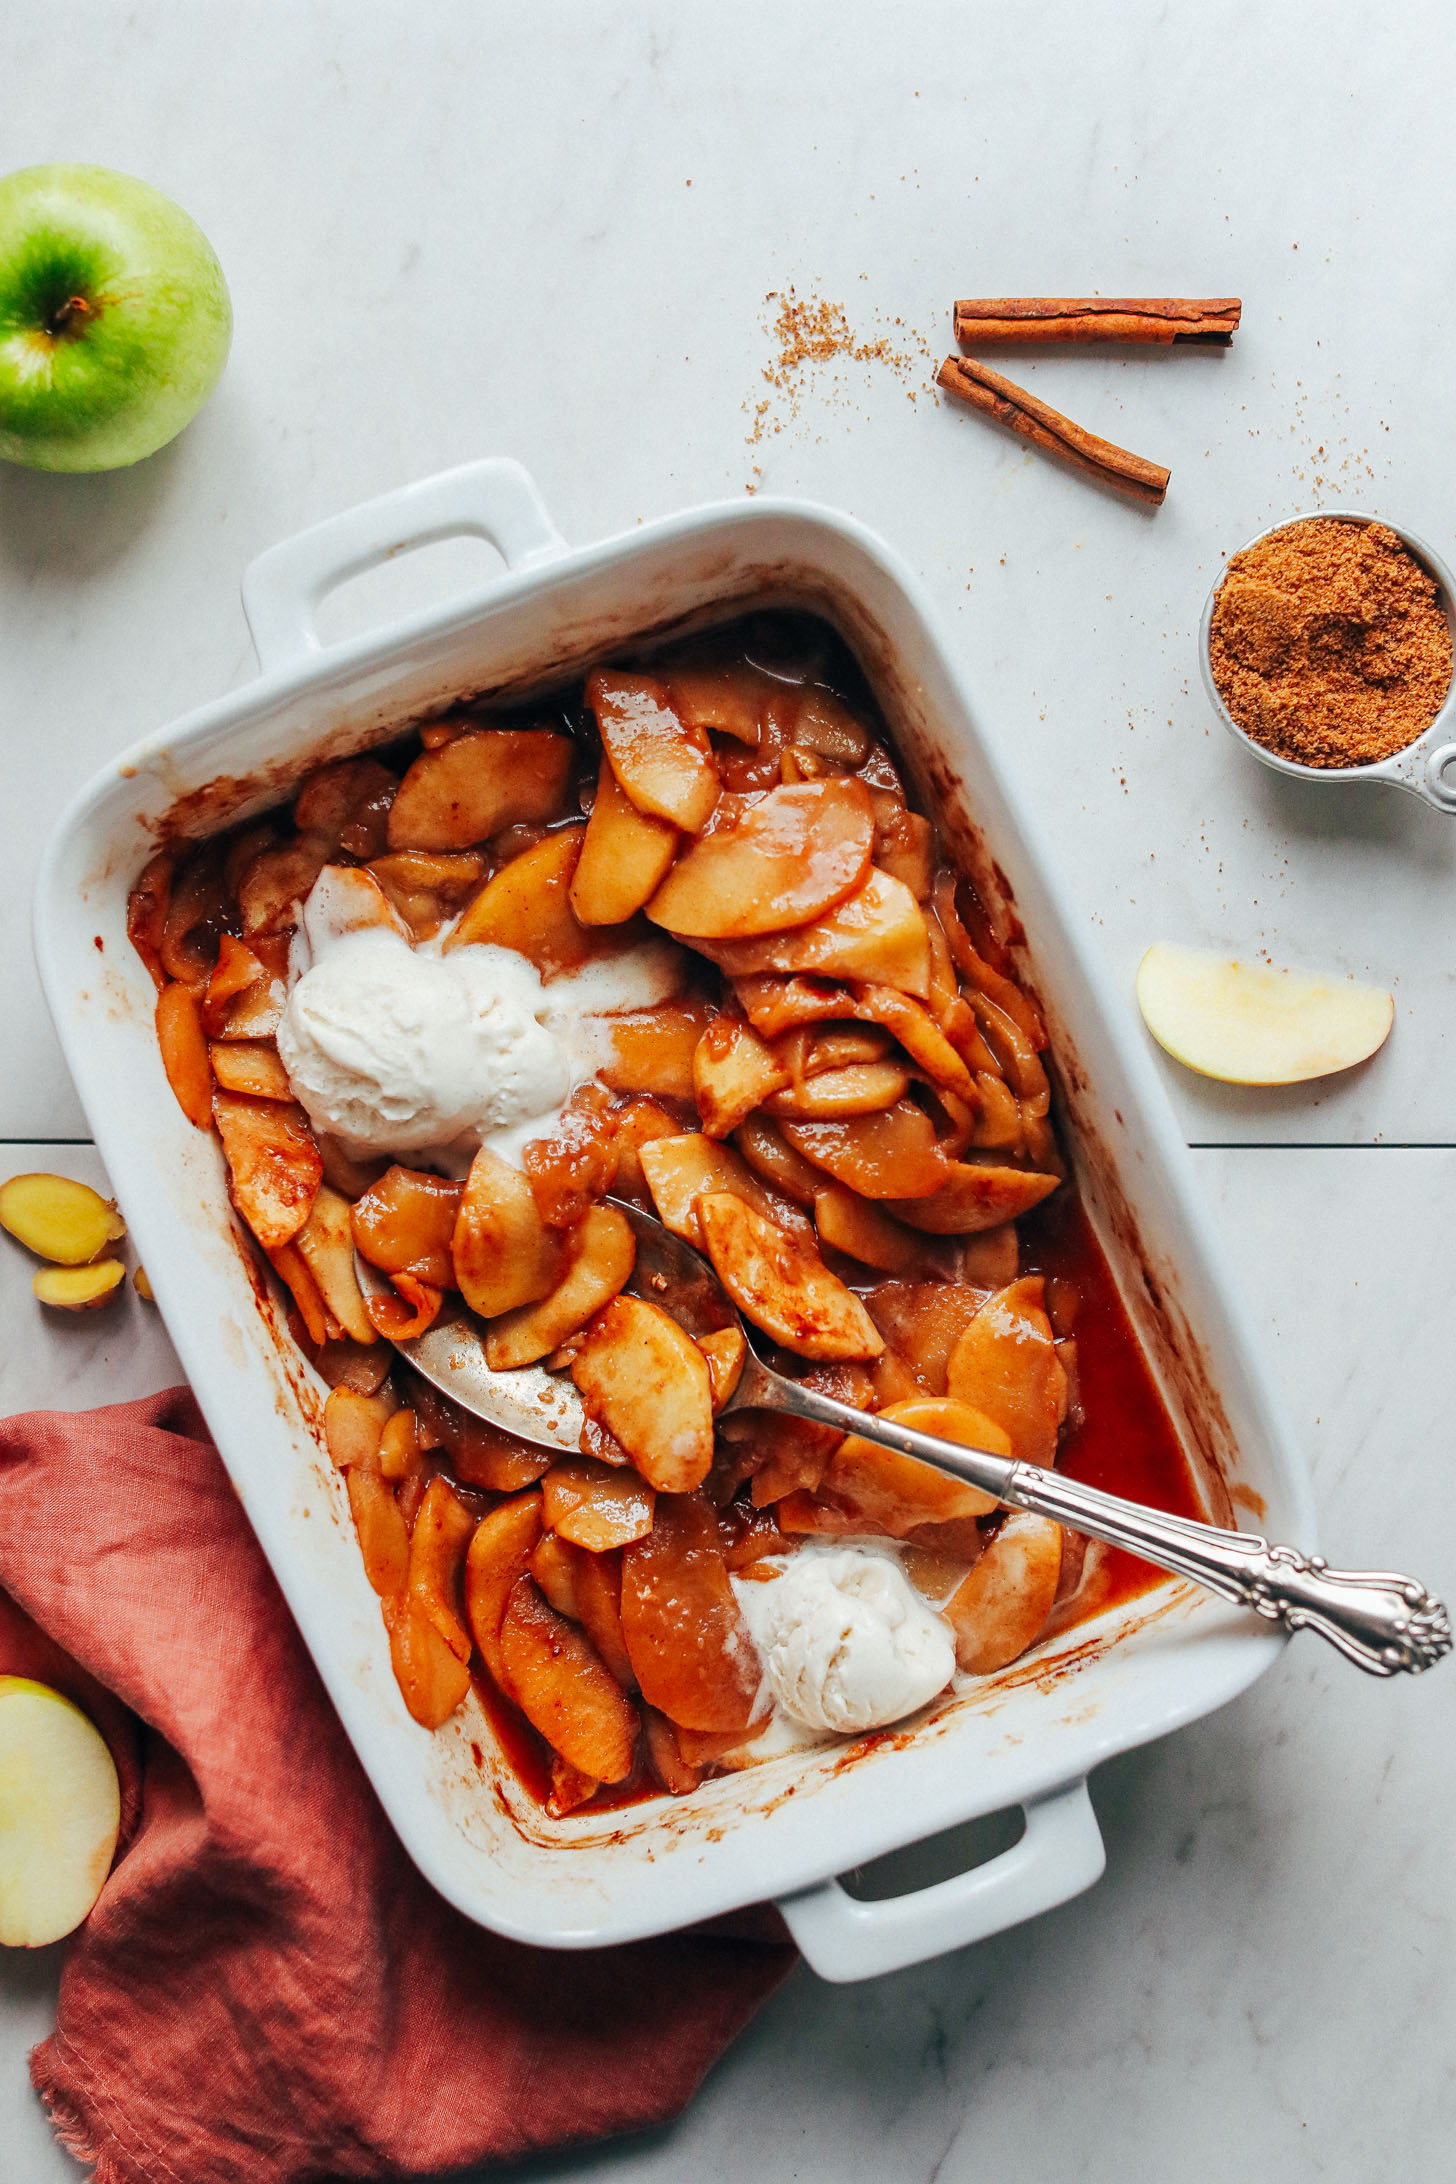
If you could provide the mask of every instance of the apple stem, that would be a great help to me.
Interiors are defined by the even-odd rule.
[[[92,307],[84,296],[72,295],[54,311],[47,323],[47,332],[55,338],[80,332],[83,321],[92,315]]]

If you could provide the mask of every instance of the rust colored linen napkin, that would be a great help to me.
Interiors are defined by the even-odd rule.
[[[34,1413],[0,1422],[0,1670],[39,1676],[72,1694],[107,1736],[122,1775],[122,1831],[113,1872],[64,1965],[56,2031],[32,2056],[32,2076],[66,2145],[97,2166],[97,2184],[298,2184],[306,2179],[404,2177],[643,2127],[672,2117],[795,1959],[769,1913],[610,1950],[567,1954],[523,1948],[470,1924],[431,1890],[405,1856],[343,1734],[187,1390],[84,1414]]]

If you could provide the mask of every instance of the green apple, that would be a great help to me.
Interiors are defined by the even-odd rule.
[[[0,457],[29,467],[60,471],[94,471],[132,464],[169,442],[197,412],[217,382],[228,352],[232,321],[228,291],[215,255],[202,232],[178,205],[147,183],[114,170],[71,163],[25,168],[0,179]]]
[[[91,1911],[110,1870],[121,1817],[117,1772],[106,1742],[85,1714],[58,1691],[31,1679],[0,1675],[0,1945],[37,1947],[53,1942],[73,1930]]]

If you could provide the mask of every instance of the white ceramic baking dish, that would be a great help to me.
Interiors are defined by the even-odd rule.
[[[374,742],[465,693],[521,693],[565,680],[628,641],[727,617],[748,602],[798,603],[826,615],[860,656],[924,798],[1016,929],[1019,966],[1047,1010],[1069,1143],[1086,1199],[1216,1517],[1246,1508],[1278,1537],[1313,1547],[1309,1488],[1201,1208],[1168,1104],[1121,998],[1108,991],[1054,880],[1055,862],[982,737],[979,711],[909,571],[870,532],[835,512],[769,499],[692,510],[580,550],[567,549],[519,465],[485,460],[430,479],[329,521],[266,553],[245,574],[243,598],[262,667],[257,680],[145,741],[97,776],[63,818],[43,859],[34,916],[40,973],[79,1092],[168,1325],[237,1490],[362,1763],[410,1854],[439,1891],[477,1922],[527,1943],[567,1948],[617,1943],[774,1898],[812,1966],[829,1979],[861,1978],[963,1945],[1067,1899],[1097,1878],[1105,1858],[1085,1779],[1095,1764],[1219,1707],[1268,1668],[1282,1641],[1268,1626],[1171,1582],[907,1725],[844,1749],[779,1761],[610,1815],[547,1819],[504,1766],[476,1699],[433,1737],[409,1720],[394,1685],[377,1601],[366,1584],[340,1484],[321,1450],[320,1389],[290,1344],[233,1231],[218,1145],[185,1122],[165,1082],[153,1032],[153,988],[125,935],[126,894],[163,819],[202,834],[278,799],[311,763]],[[400,551],[462,533],[491,540],[508,566],[497,579],[377,634],[321,648],[314,611],[332,586]],[[854,1900],[833,1876],[973,1817],[1020,1805],[1025,1833],[1004,1855],[933,1886],[876,1903]]]

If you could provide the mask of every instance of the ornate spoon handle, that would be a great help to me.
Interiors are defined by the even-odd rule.
[[[1430,1668],[1453,1648],[1449,1612],[1417,1580],[1394,1573],[1331,1571],[1323,1558],[1252,1535],[1206,1525],[1137,1504],[1048,1470],[955,1444],[857,1410],[772,1372],[751,1356],[733,1403],[785,1410],[925,1460],[1006,1502],[1138,1554],[1292,1631],[1313,1629],[1366,1672],[1383,1677]]]

